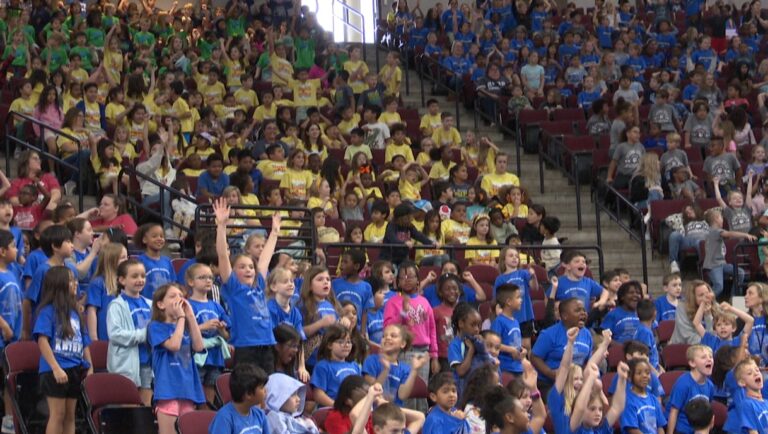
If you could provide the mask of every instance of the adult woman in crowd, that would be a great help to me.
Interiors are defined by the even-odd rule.
[[[36,183],[44,188],[49,192],[51,196],[46,208],[48,211],[53,211],[59,203],[62,196],[61,187],[55,176],[42,170],[41,158],[38,152],[33,150],[25,150],[20,154],[17,166],[17,177],[11,181],[10,187],[6,193],[6,196],[14,206],[20,205],[18,197],[19,191],[25,186],[31,184]]]

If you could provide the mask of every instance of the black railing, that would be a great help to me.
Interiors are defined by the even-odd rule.
[[[278,250],[283,249],[307,252],[306,255],[296,255],[301,259],[306,259],[314,263],[316,259],[317,233],[313,218],[307,215],[310,209],[302,207],[278,207],[255,205],[234,205],[229,208],[237,213],[238,210],[251,213],[232,216],[230,218],[242,219],[244,223],[235,223],[230,220],[229,229],[240,229],[244,231],[255,230],[262,230],[268,234],[271,229],[271,222],[272,214],[279,213],[288,213],[282,216],[281,232],[295,231],[297,235],[279,235]],[[195,211],[195,228],[216,228],[212,204],[205,203],[198,205]],[[289,214],[294,211],[301,211],[302,217],[293,217]],[[284,244],[285,241],[291,241],[297,244]],[[248,223],[255,220],[259,221],[259,224]],[[344,234],[340,232],[339,237],[343,238]],[[294,224],[285,224],[291,222]],[[300,241],[303,245],[298,244]]]
[[[47,145],[44,140],[46,129],[55,135],[68,139],[77,144],[77,151],[79,154],[82,150],[82,145],[79,139],[30,116],[13,111],[9,111],[4,126],[6,165],[6,174],[10,177],[10,168],[12,156],[10,149],[11,142],[24,149],[30,149],[35,151],[43,158],[51,162],[56,167],[61,167],[78,172],[77,190],[78,198],[78,205],[81,212],[84,208],[83,175],[84,164],[90,164],[90,162],[84,162],[80,157],[78,165],[71,164],[55,154],[49,152]],[[30,143],[22,138],[16,136],[17,132],[15,124],[19,118],[31,126],[38,126],[39,133],[36,137],[34,143]],[[9,123],[11,124],[10,130]]]
[[[594,199],[595,207],[597,242],[599,246],[602,246],[602,235],[601,218],[600,214],[602,210],[623,229],[631,239],[639,243],[641,250],[643,282],[648,285],[648,264],[645,233],[647,229],[644,220],[644,215],[642,211],[631,202],[621,193],[603,179],[597,180],[597,195]]]
[[[445,67],[437,60],[426,54],[422,54],[416,62],[420,76],[422,106],[425,106],[425,78],[431,82],[435,90],[444,89],[450,95],[452,94],[455,100],[455,108],[456,128],[460,130],[461,121],[460,104],[463,82],[463,77],[459,76],[456,77],[456,86],[452,87],[445,83],[444,79],[455,74]]]
[[[759,275],[763,272],[762,265],[759,261],[759,249],[768,245],[768,241],[748,242],[750,241],[741,241],[734,247],[732,265],[734,267],[738,267],[745,271],[745,278],[744,285],[748,284],[749,282],[758,280]],[[745,286],[739,287],[738,271],[734,269],[732,281],[732,296],[743,295]],[[751,249],[757,249],[754,251]]]
[[[131,179],[135,178],[140,186],[141,182],[149,183],[155,186],[159,189],[159,211],[155,210],[152,206],[145,204],[134,196],[141,196],[141,188],[137,191],[132,190],[132,182],[129,182],[129,186],[124,197],[126,201],[136,209],[140,209],[144,213],[159,219],[164,223],[164,226],[174,226],[186,232],[190,232],[191,228],[187,227],[182,224],[177,222],[171,217],[167,217],[165,213],[165,205],[164,195],[169,195],[168,206],[174,198],[187,200],[193,203],[197,203],[197,199],[177,189],[162,183],[148,175],[144,174],[137,170],[134,166],[129,164],[122,166],[117,179],[122,179],[123,175],[128,175]]]

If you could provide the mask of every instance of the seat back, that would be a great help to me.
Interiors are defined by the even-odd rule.
[[[207,434],[209,431],[209,427],[216,415],[216,412],[205,410],[196,410],[198,411],[193,411],[180,416],[177,420],[177,430],[179,434]]]
[[[136,433],[149,434],[158,434],[158,426],[152,408],[140,406],[105,406],[96,412],[98,417],[98,430],[92,431],[101,434],[132,434]]]
[[[216,383],[216,395],[218,403],[222,406],[230,402],[232,398],[230,387],[230,373],[224,373],[217,378]]]
[[[667,370],[681,369],[688,370],[688,363],[686,353],[689,346],[686,344],[670,344],[662,349],[662,357],[664,365]]]
[[[107,363],[108,341],[104,340],[95,340],[97,341],[92,341],[89,347],[92,363],[93,368],[95,372],[105,372],[107,369]]]
[[[480,264],[481,265],[473,265],[468,267],[466,271],[470,272],[477,282],[490,284],[492,286],[499,274],[498,268],[493,266]]]
[[[326,432],[325,426],[325,422],[329,412],[334,408],[330,407],[325,407],[316,410],[312,415],[313,420],[318,429],[322,432]]]
[[[41,354],[37,343],[33,341],[19,341],[6,346],[5,351],[6,387],[9,392],[13,411],[14,423],[18,432],[25,434],[31,431],[34,426],[44,426],[47,419],[47,409],[43,395],[39,391],[38,378],[38,368]],[[44,405],[39,406],[40,402]]]
[[[142,405],[142,400],[134,383],[126,377],[118,374],[101,372],[103,373],[95,373],[85,378],[82,383],[83,390],[87,405],[93,410],[110,405]]]
[[[660,345],[665,345],[670,340],[673,333],[674,332],[675,322],[674,320],[664,320],[659,322],[658,327],[658,336]]]

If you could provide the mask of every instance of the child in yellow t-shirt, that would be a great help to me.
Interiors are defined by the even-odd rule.
[[[245,71],[243,64],[241,51],[239,47],[235,45],[231,45],[228,52],[222,46],[222,52],[224,59],[223,64],[225,68],[227,87],[231,93],[240,89],[241,85],[241,78]]]
[[[281,138],[281,141],[286,144],[292,149],[304,149],[304,143],[298,135],[299,131],[297,125],[293,124],[287,124],[285,132],[285,136]]]
[[[412,162],[405,165],[406,166],[402,169],[398,185],[402,200],[407,200],[414,201],[421,200],[421,188],[429,182],[429,176],[423,168],[414,162]]]
[[[419,129],[424,137],[431,137],[434,131],[442,126],[441,114],[438,101],[435,99],[429,99],[427,102],[427,112],[422,116]]]
[[[517,186],[510,186],[502,188],[499,192],[499,196],[503,198],[506,203],[502,209],[505,219],[526,218],[528,214],[528,206],[523,203],[523,198],[522,189]]]
[[[351,134],[351,131],[359,126],[361,119],[359,114],[355,112],[352,106],[348,106],[341,112],[341,121],[338,123],[338,127],[342,134]]]
[[[218,104],[222,103],[226,94],[226,88],[219,80],[219,70],[212,67],[208,73],[208,78],[207,82],[200,84],[198,89],[205,99],[205,104],[208,106],[214,107]]]
[[[285,198],[289,200],[295,199],[304,200],[308,198],[309,189],[313,181],[312,173],[304,169],[306,158],[304,151],[299,149],[294,149],[289,156],[287,163],[287,168],[280,182],[280,187]]]
[[[280,181],[285,173],[287,169],[285,158],[285,153],[281,144],[273,144],[266,148],[267,159],[259,161],[257,164],[257,169],[261,172],[264,179],[272,181]]]
[[[381,242],[384,238],[386,230],[388,217],[390,212],[389,206],[385,201],[378,201],[374,202],[371,208],[370,218],[371,222],[366,227],[364,231],[364,238],[366,242],[373,243]]]
[[[378,121],[387,125],[391,129],[394,125],[399,123],[403,123],[400,115],[397,110],[398,110],[398,99],[395,97],[386,97],[384,100],[385,107],[385,111],[379,116]]]
[[[105,115],[108,125],[114,127],[123,123],[128,113],[128,111],[123,103],[125,98],[122,86],[115,86],[109,90],[107,98],[107,104],[105,110]]]
[[[34,113],[36,101],[32,100],[32,93],[33,87],[30,81],[26,79],[23,80],[20,91],[21,95],[12,101],[9,110],[32,117]],[[24,120],[23,118],[17,117],[15,120],[15,124],[17,128],[23,124]]]
[[[390,51],[387,56],[386,63],[381,69],[379,73],[379,78],[385,86],[384,95],[399,98],[400,94],[400,89],[402,78],[402,72],[399,66],[399,54],[394,51]]]
[[[322,85],[320,79],[308,79],[308,70],[303,68],[296,71],[296,80],[292,81],[290,85],[293,93],[294,105],[296,108],[296,122],[302,122],[307,116],[307,109],[311,107],[318,107],[318,91]]]
[[[473,220],[472,227],[467,245],[470,246],[496,246],[497,244],[490,231],[490,217],[486,214],[478,214]],[[465,259],[472,265],[477,265],[481,264],[490,265],[496,265],[499,255],[499,250],[495,249],[469,249],[465,251]]]
[[[448,112],[441,113],[441,127],[433,131],[432,138],[437,147],[449,146],[458,147],[461,145],[461,136],[457,129],[454,126],[454,115]]]
[[[248,110],[252,110],[259,105],[258,95],[256,93],[253,89],[254,80],[252,76],[246,73],[243,73],[240,78],[241,86],[234,94],[237,104],[243,106]]]
[[[366,89],[365,78],[369,71],[368,65],[361,58],[361,46],[356,45],[349,48],[349,60],[345,61],[342,68],[349,73],[349,79],[348,83],[355,95],[359,95]]]
[[[433,163],[432,162],[430,154],[435,147],[434,143],[430,137],[424,137],[421,142],[421,150],[416,158],[416,162],[420,165],[426,167],[431,167]]]
[[[338,218],[337,200],[331,195],[330,185],[325,178],[320,178],[313,182],[309,190],[309,198],[306,206],[308,209],[319,208],[323,209],[327,217],[334,218]]]
[[[471,228],[467,220],[467,215],[466,204],[462,202],[457,202],[452,206],[450,219],[443,221],[442,228],[446,243],[455,244],[466,244],[469,240]]]
[[[277,106],[274,102],[274,96],[272,91],[268,91],[264,92],[262,96],[264,102],[254,110],[253,117],[253,124],[264,122],[262,121],[268,120],[275,119],[277,115]]]
[[[414,162],[414,157],[410,145],[406,143],[406,128],[404,124],[400,123],[397,123],[392,126],[390,130],[392,142],[385,147],[385,161],[391,161],[395,155],[403,155],[408,163]]]

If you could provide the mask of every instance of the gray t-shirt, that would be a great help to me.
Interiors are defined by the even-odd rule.
[[[734,208],[728,207],[723,209],[723,217],[728,222],[729,228],[732,231],[747,233],[749,232],[752,226],[751,217],[751,209],[743,205],[741,208]]]
[[[638,101],[639,97],[638,93],[634,90],[630,88],[626,90],[620,88],[613,94],[613,102],[615,106],[619,98],[623,98],[626,102],[630,103],[634,103]]]
[[[607,117],[600,115],[593,114],[587,122],[586,127],[588,134],[595,136],[603,134],[610,131],[611,125],[611,121]]]
[[[684,126],[684,130],[690,133],[690,141],[692,145],[703,147],[708,146],[712,133],[712,115],[708,114],[703,120],[698,118],[695,114],[690,114],[687,119]]]
[[[673,183],[669,183],[669,187],[671,195],[673,199],[683,198],[682,193],[683,189],[688,189],[694,195],[699,189],[698,185],[693,181],[689,179],[679,184]]]
[[[740,168],[740,164],[736,156],[731,153],[723,153],[716,156],[709,156],[705,159],[703,170],[712,177],[719,177],[721,186],[729,183],[734,183],[736,174]]]
[[[704,240],[708,233],[710,229],[706,221],[702,220],[693,220],[688,222],[685,226],[684,231],[685,231],[684,236],[692,238],[698,240]]]
[[[662,131],[667,132],[671,132],[676,131],[674,121],[677,117],[677,114],[674,109],[670,104],[654,104],[649,111],[649,121],[660,125]]]
[[[672,170],[678,167],[685,166],[689,165],[687,154],[683,150],[679,149],[675,149],[666,151],[660,158],[660,163],[663,174],[667,174]]]
[[[617,146],[614,153],[613,158],[617,163],[617,174],[628,176],[632,176],[639,166],[642,157],[645,153],[645,147],[640,143],[636,143],[632,144],[628,142],[624,142]]]
[[[721,234],[724,229],[719,229],[711,228],[705,239],[705,256],[703,264],[703,268],[708,270],[726,264],[725,259],[725,245]]]
[[[623,120],[616,118],[612,123],[610,129],[610,140],[609,157],[612,158],[616,148],[621,142],[621,136],[622,132],[626,129],[626,125]]]

